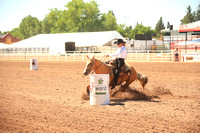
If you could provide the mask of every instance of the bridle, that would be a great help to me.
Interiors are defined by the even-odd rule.
[[[94,72],[100,68],[101,65],[103,64],[105,57],[104,55],[101,59],[102,60],[101,63],[96,69],[91,72],[92,75]],[[93,65],[95,65],[93,64]],[[102,59],[103,59],[103,60]],[[93,63],[94,63],[94,62]]]

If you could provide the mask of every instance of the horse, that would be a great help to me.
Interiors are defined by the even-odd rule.
[[[95,72],[95,74],[109,74],[109,77],[110,85],[114,78],[113,66],[105,64],[104,62],[93,57],[91,59],[89,56],[85,56],[87,57],[87,62],[84,70],[83,73],[86,76],[91,73]],[[137,72],[134,67],[130,66],[127,62],[126,65],[129,66],[130,70],[130,72],[128,73],[123,73],[123,76],[121,73],[118,79],[117,85],[115,86],[122,85],[125,81],[125,83],[121,89],[121,91],[125,91],[126,90],[122,88],[127,88],[130,84],[136,80],[138,80],[140,83],[142,87],[142,88],[144,92],[144,88],[148,81],[148,77],[145,75]],[[89,95],[89,84],[87,87],[87,92]],[[111,86],[110,87],[111,89]]]

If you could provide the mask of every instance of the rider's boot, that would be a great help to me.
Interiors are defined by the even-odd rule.
[[[115,88],[115,87],[114,83],[111,88],[111,90]]]

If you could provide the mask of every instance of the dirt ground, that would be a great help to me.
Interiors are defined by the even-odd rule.
[[[149,79],[145,92],[142,92],[142,89],[138,81],[135,81],[126,92],[120,92],[116,89],[113,93],[110,105],[90,106],[89,100],[82,99],[82,95],[89,81],[89,76],[82,77],[82,73],[85,66],[86,62],[39,62],[39,70],[34,71],[30,71],[30,65],[28,61],[0,61],[0,132],[121,132],[200,132],[200,63],[158,63],[134,62],[129,64],[134,66],[137,71],[146,74]]]

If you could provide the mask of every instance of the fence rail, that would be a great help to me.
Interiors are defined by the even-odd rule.
[[[67,53],[64,55],[59,54],[53,55],[44,53],[40,53],[34,54],[36,53],[32,53],[26,54],[28,53],[12,54],[0,54],[0,60],[24,60],[37,59],[43,61],[85,61],[87,60],[86,55],[93,56],[94,54],[97,59],[102,59],[105,57],[103,56],[110,53],[99,53],[91,52],[93,53],[83,52],[79,52],[75,51],[77,52],[71,52]],[[170,51],[157,51],[156,53],[152,53],[149,51],[142,51],[144,52],[138,51],[136,51],[132,53],[128,53],[127,56],[126,61],[135,62],[171,62],[175,61],[175,58],[174,51],[168,52]],[[181,52],[179,54],[179,61],[185,60],[186,62],[186,57],[183,57],[182,59],[182,55],[184,56],[188,53]],[[198,53],[196,52],[195,54],[200,56],[200,53]],[[191,53],[195,53],[193,52],[188,52]],[[109,61],[109,58],[108,59]]]
[[[12,55],[14,54],[8,54],[0,55],[0,60],[27,60],[34,59],[34,58],[39,60],[46,61],[83,61],[87,60],[86,55],[93,56],[94,54],[97,59],[101,59],[105,58],[102,56],[106,54],[95,53],[79,54],[75,53],[77,54],[70,54],[62,55],[56,54],[58,55],[41,54],[33,55],[29,54],[29,55],[18,54]],[[143,62],[163,62],[167,62],[171,61],[171,54],[169,53],[162,53],[164,54],[156,53],[129,53],[127,56],[126,60],[129,61],[138,62],[136,61]]]

